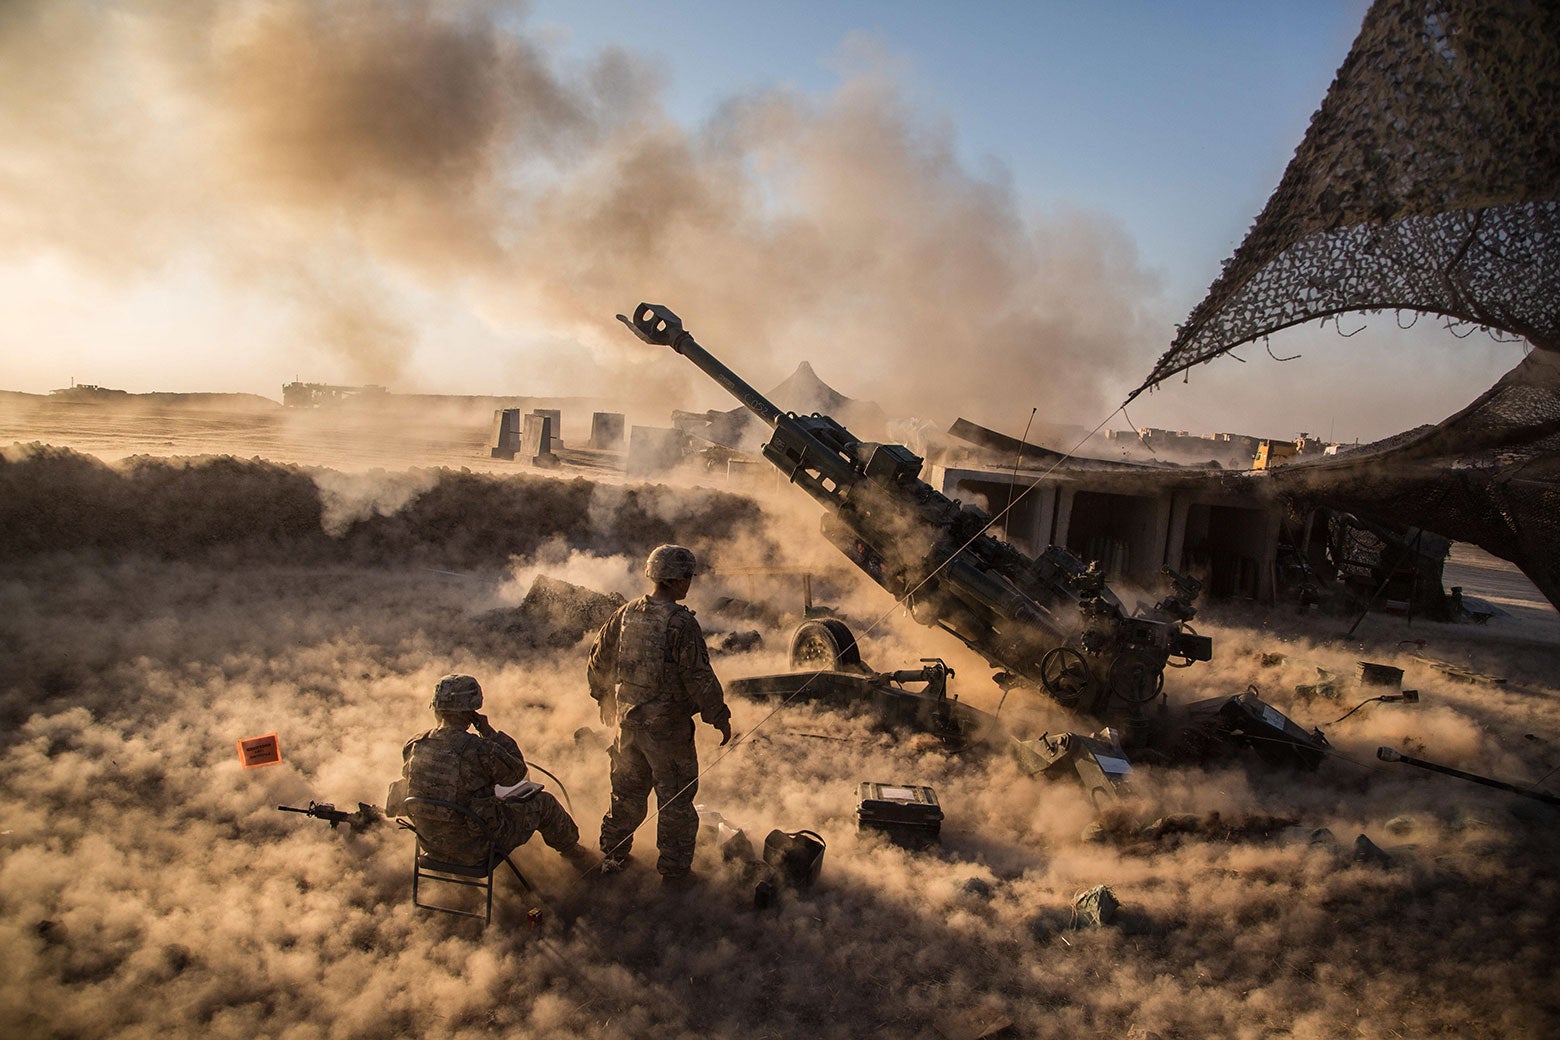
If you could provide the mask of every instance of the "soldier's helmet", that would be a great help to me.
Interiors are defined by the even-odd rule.
[[[473,676],[462,674],[452,674],[442,677],[436,685],[432,705],[433,709],[440,711],[473,711],[481,708],[483,703],[483,694],[478,682]]]
[[[697,572],[697,562],[694,553],[687,548],[679,545],[664,544],[651,551],[646,563],[645,576],[655,582],[693,578]]]

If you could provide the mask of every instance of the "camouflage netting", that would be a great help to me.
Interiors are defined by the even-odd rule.
[[[1134,396],[1178,372],[1285,327],[1346,312],[1384,309],[1434,313],[1523,336],[1539,348],[1560,349],[1560,5],[1550,0],[1377,0],[1283,178],[1245,240]]]
[[[1176,373],[1286,327],[1351,311],[1391,309],[1430,313],[1524,337],[1539,349],[1466,409],[1441,424],[1320,464],[1275,470],[1274,481],[1300,504],[1322,504],[1377,516],[1474,543],[1522,568],[1552,602],[1560,607],[1560,3],[1545,0],[1377,0],[1280,184],[1245,240],[1136,394]]]

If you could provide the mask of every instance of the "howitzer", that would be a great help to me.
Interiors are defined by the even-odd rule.
[[[358,832],[383,818],[383,814],[377,807],[359,802],[357,810],[350,813],[336,809],[332,803],[318,803],[311,800],[306,808],[281,805],[277,806],[278,811],[298,813],[314,818],[328,821],[330,827],[334,830],[342,823],[347,823],[353,832]]]
[[[995,678],[1003,687],[1028,686],[1043,689],[1059,703],[1100,717],[1134,716],[1163,690],[1163,667],[1173,659],[1185,664],[1211,658],[1211,641],[1187,630],[1197,583],[1181,578],[1171,596],[1147,616],[1129,616],[1095,564],[1086,565],[1063,547],[1050,546],[1036,558],[987,533],[993,518],[984,510],[952,500],[918,478],[923,460],[902,445],[862,442],[829,415],[784,413],[696,342],[674,313],[662,306],[642,303],[631,318],[617,315],[644,342],[673,348],[734,396],[774,432],[761,454],[826,509],[822,533],[856,566],[907,606],[918,622],[949,631],[1000,670]]]

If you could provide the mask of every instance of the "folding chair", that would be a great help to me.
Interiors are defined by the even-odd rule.
[[[535,891],[507,854],[499,850],[495,837],[486,822],[469,807],[445,800],[421,797],[406,797],[402,803],[401,815],[408,816],[416,806],[436,807],[452,811],[468,819],[479,829],[487,843],[488,854],[484,863],[462,864],[434,857],[424,849],[421,835],[409,819],[401,818],[399,824],[413,833],[415,838],[413,892],[415,906],[460,916],[482,919],[484,927],[491,922],[495,870],[500,863],[507,864],[525,891]],[[450,906],[421,901],[420,885],[424,880],[485,890],[485,913],[479,913]]]

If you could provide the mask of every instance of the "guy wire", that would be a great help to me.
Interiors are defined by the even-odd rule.
[[[1010,478],[1007,501],[1010,507],[1012,501],[1014,484],[1016,483],[1016,475],[1022,460],[1024,449],[1027,443],[1027,437],[1038,407],[1032,407],[1031,414],[1026,424],[1023,435],[1020,439]]]

